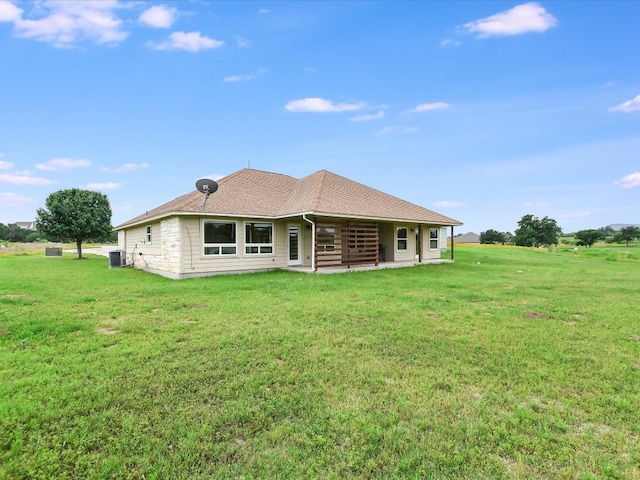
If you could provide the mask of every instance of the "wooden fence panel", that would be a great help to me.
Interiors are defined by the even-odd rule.
[[[370,264],[379,265],[379,229],[376,223],[349,221],[345,223],[316,223],[316,264],[317,268],[330,267],[347,267]]]

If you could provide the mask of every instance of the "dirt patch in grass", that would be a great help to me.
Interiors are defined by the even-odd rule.
[[[200,302],[195,304],[187,306],[184,306],[183,309],[188,310],[193,310],[202,308],[207,307],[207,304],[202,302]]]
[[[105,335],[113,335],[119,333],[119,330],[103,327],[104,328],[101,328],[97,329],[97,332]]]
[[[534,319],[538,319],[547,318],[543,314],[535,312],[523,312],[523,316],[527,318]]]

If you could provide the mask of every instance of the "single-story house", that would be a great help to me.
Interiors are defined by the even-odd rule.
[[[21,228],[31,230],[36,230],[36,222],[34,221],[27,221],[23,222],[15,222],[16,225]]]
[[[291,268],[311,272],[330,269],[390,265],[394,263],[414,264],[430,261],[441,262],[441,252],[447,252],[447,229],[463,223],[325,170],[297,179],[290,176],[251,169],[242,169],[219,180],[217,190],[207,197],[197,189],[117,226],[118,244],[125,257],[127,265],[176,279],[220,274]]]
[[[454,238],[455,243],[475,244],[479,244],[480,242],[480,235],[473,232],[469,232],[464,234],[458,235]],[[450,238],[447,240],[450,241]]]

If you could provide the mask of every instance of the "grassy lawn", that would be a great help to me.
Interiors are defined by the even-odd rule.
[[[640,478],[640,248],[561,249],[552,251],[499,247],[456,247],[456,264],[331,275],[311,275],[277,272],[174,281],[130,269],[110,269],[104,256],[80,261],[71,254],[52,259],[37,255],[0,256],[0,478],[431,478],[435,479]]]

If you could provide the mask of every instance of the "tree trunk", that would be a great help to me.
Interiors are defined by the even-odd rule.
[[[76,239],[76,243],[78,256],[79,259],[82,259],[82,246],[81,248],[82,240],[80,239]]]

